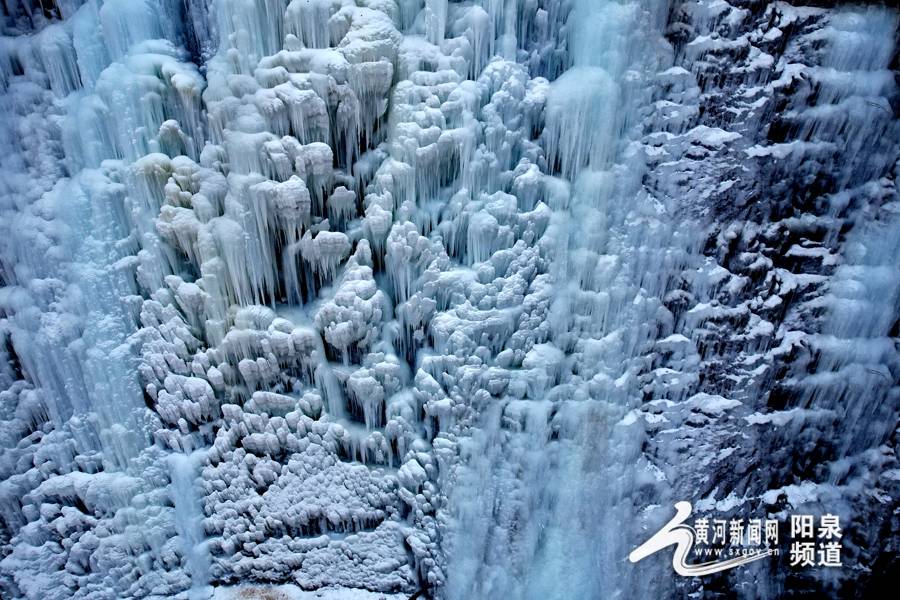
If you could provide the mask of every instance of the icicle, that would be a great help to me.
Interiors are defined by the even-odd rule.
[[[330,19],[341,7],[341,0],[291,0],[285,12],[286,29],[288,33],[295,35],[306,48],[327,48],[333,45]]]
[[[42,30],[36,40],[37,49],[50,80],[51,89],[59,96],[63,97],[81,87],[80,79],[75,49],[67,28],[62,25],[52,25]]]
[[[252,73],[261,58],[274,54],[280,49],[284,40],[284,20],[285,0],[262,0],[251,2],[243,0],[216,0],[215,5],[215,13],[218,19],[217,26],[220,54],[224,53],[240,73]]]
[[[102,5],[99,12],[99,16],[104,36],[110,56],[114,60],[120,60],[126,56],[132,47],[143,41],[163,38],[163,30],[160,24],[159,15],[154,15],[150,0],[106,0]]]
[[[444,39],[447,25],[448,9],[448,0],[425,0],[425,19],[426,37],[430,43],[440,46]]]

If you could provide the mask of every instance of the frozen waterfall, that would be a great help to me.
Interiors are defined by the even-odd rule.
[[[647,80],[667,68],[673,52],[661,35],[668,9],[667,2],[609,2],[575,2],[570,18],[569,43],[572,64],[550,87],[544,136],[549,163],[558,165],[560,193],[549,206],[554,211],[542,242],[548,245],[553,296],[549,310],[550,339],[531,348],[521,363],[531,381],[525,398],[484,407],[471,441],[463,443],[464,462],[450,504],[460,515],[449,537],[448,598],[507,596],[519,598],[613,598],[635,588],[619,564],[629,549],[622,527],[637,510],[629,494],[641,483],[643,433],[626,414],[641,404],[641,353],[673,324],[659,321],[663,297],[675,286],[675,274],[691,265],[702,242],[691,223],[678,224],[677,203],[666,206],[647,196],[639,185],[647,164],[639,146],[641,117],[650,103]]]
[[[899,11],[886,6],[743,0],[4,0],[0,16],[0,596],[14,600],[234,600],[238,598],[551,599],[866,597],[889,581],[891,552],[896,547],[897,433],[900,368],[900,89],[897,82]],[[671,518],[676,502],[690,502],[693,518],[778,521],[784,535],[763,559],[705,578],[675,575],[670,547],[631,564],[627,556]],[[792,514],[840,518],[842,567],[796,565],[787,535]]]
[[[174,504],[176,528],[183,547],[183,553],[186,559],[186,566],[190,576],[191,586],[187,600],[201,600],[210,596],[207,587],[209,580],[209,560],[203,527],[203,515],[198,486],[200,467],[204,458],[202,450],[189,455],[174,454],[169,459],[172,483],[172,499]]]

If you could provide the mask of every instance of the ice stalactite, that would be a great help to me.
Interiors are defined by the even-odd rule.
[[[77,181],[63,180],[42,199],[43,209],[66,228],[55,231],[60,247],[42,249],[46,254],[34,263],[22,256],[17,263],[17,269],[29,268],[29,277],[46,279],[46,288],[30,286],[34,307],[43,307],[49,317],[38,318],[28,306],[28,296],[20,296],[11,321],[12,339],[23,368],[44,391],[51,419],[57,427],[63,427],[70,418],[86,419],[96,427],[103,454],[117,468],[124,468],[147,442],[142,415],[145,408],[139,383],[134,372],[135,357],[127,339],[134,327],[134,316],[118,299],[136,293],[123,265],[107,262],[121,256],[122,240],[128,237],[127,226],[116,205],[121,202],[122,189],[101,172],[84,171]],[[27,222],[14,223],[15,246],[28,250],[29,257],[38,258],[35,242],[29,240],[35,229]],[[52,305],[63,309],[53,314]],[[56,253],[57,259],[43,262]]]
[[[431,44],[439,45],[443,42],[447,26],[448,6],[447,0],[426,0],[425,5],[425,22],[426,38]]]

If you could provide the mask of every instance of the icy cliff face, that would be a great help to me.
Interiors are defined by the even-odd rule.
[[[895,10],[861,6],[826,8],[750,0],[208,0],[6,0],[0,50],[0,275],[0,591],[5,598],[209,598],[213,587],[252,582],[423,594],[443,598],[650,598],[696,594],[761,597],[820,592],[858,598],[890,572],[896,531],[900,284],[899,122]],[[795,570],[783,556],[701,580],[675,578],[667,554],[630,565],[626,555],[669,519],[679,499],[724,516],[782,517],[794,512],[839,514],[844,525],[844,569]]]

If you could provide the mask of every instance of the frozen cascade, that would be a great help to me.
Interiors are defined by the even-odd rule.
[[[28,265],[27,277],[47,280],[48,288],[33,287],[36,307],[45,307],[43,316],[18,309],[10,323],[12,341],[24,368],[44,390],[49,416],[58,428],[69,422],[78,428],[82,422],[95,432],[102,456],[111,461],[110,468],[123,469],[147,443],[142,417],[144,406],[140,385],[134,369],[135,355],[127,343],[127,336],[134,331],[134,319],[119,299],[135,292],[133,287],[109,260],[117,258],[117,244],[129,235],[115,204],[121,201],[120,194],[100,171],[84,171],[77,180],[62,180],[42,200],[41,211],[68,228],[61,231],[59,253],[47,247],[43,256],[33,251],[40,241],[34,240],[34,215],[23,214],[21,221],[13,224],[11,245],[28,252],[18,260],[19,270]],[[54,295],[56,282],[66,282],[62,298]],[[26,306],[27,297],[15,299]]]
[[[5,0],[0,18],[0,595],[17,600],[188,600],[258,594],[241,586],[292,584],[311,594],[415,594],[441,599],[536,598],[780,597],[788,593],[861,599],[887,577],[897,470],[895,427],[900,386],[898,227],[897,10],[738,0]],[[787,513],[838,512],[845,529],[844,570],[793,569],[787,554],[712,578],[674,578],[668,551],[630,565],[627,554],[668,518],[677,500],[691,500],[697,516],[786,518]]]
[[[188,600],[203,600],[209,597],[209,555],[207,550],[203,525],[204,516],[200,499],[199,478],[205,454],[205,450],[198,450],[188,455],[182,454],[172,454],[168,460],[171,476],[171,495],[175,513],[175,523],[186,560],[186,566],[191,582],[191,586]]]
[[[137,293],[133,280],[127,273],[132,231],[124,201],[126,192],[121,169],[113,165],[101,167],[101,159],[117,157],[115,149],[106,145],[96,160],[81,161],[78,153],[66,152],[68,170],[75,176],[44,184],[54,186],[6,223],[9,234],[4,262],[6,281],[22,283],[15,294],[8,296],[12,303],[11,337],[24,369],[46,393],[47,410],[56,426],[61,428],[70,418],[74,427],[90,422],[101,445],[96,449],[117,468],[122,469],[147,443],[141,416],[145,408],[135,367],[136,357],[126,338],[136,330],[135,317],[122,299]],[[68,114],[79,115],[93,105],[93,82],[73,74],[76,49],[90,44],[79,38],[86,30],[64,31],[55,24],[29,40],[38,58],[37,64],[27,64],[27,75],[40,80],[40,69],[45,67],[51,92],[65,96],[64,105]],[[18,109],[9,107],[7,142],[14,141]],[[14,144],[7,153],[34,151]],[[77,14],[89,15],[94,6],[86,5]],[[87,53],[82,60],[93,60],[97,57]],[[8,94],[7,102],[14,103],[14,97]],[[24,51],[15,60],[25,59]],[[111,46],[125,41],[107,42]]]
[[[449,542],[448,597],[579,598],[628,596],[627,589],[638,589],[624,577],[618,561],[629,552],[622,526],[636,510],[630,492],[639,481],[643,432],[624,416],[641,403],[640,357],[665,325],[658,323],[663,297],[676,285],[675,275],[690,265],[702,242],[698,228],[679,221],[678,205],[663,206],[642,191],[643,155],[633,142],[640,136],[639,119],[649,103],[646,80],[666,68],[671,52],[661,35],[668,9],[667,2],[611,2],[576,2],[569,17],[572,66],[550,85],[545,132],[548,160],[556,163],[569,191],[556,205],[545,240],[552,245],[552,278],[557,291],[550,309],[551,340],[530,350],[522,365],[535,380],[533,396],[486,410],[470,443],[463,451],[470,463],[460,476],[451,505],[458,506],[459,520]]]
[[[897,367],[898,358],[890,334],[900,307],[900,265],[896,262],[900,252],[900,207],[895,203],[887,207],[882,221],[875,221],[857,228],[847,241],[846,262],[837,269],[829,294],[823,299],[827,310],[826,322],[821,335],[814,338],[813,344],[818,360],[812,373],[798,381],[805,392],[798,395],[798,406],[833,410],[840,415],[839,426],[835,441],[842,454],[855,454],[867,448],[881,446],[892,433],[891,412],[900,399],[898,387],[892,384],[892,373]]]
[[[845,241],[843,265],[838,266],[822,301],[825,315],[821,333],[809,340],[815,360],[808,374],[797,375],[785,385],[799,387],[794,407],[834,410],[840,419],[833,442],[842,454],[852,455],[884,443],[894,430],[890,416],[900,397],[893,374],[900,365],[891,331],[900,312],[900,207],[895,200],[879,207],[867,205],[853,228]],[[897,16],[875,7],[864,11],[840,11],[825,33],[828,44],[823,67],[817,71],[821,89],[813,114],[803,124],[803,135],[814,141],[836,143],[839,138],[849,137],[848,160],[842,173],[852,183],[866,181],[897,157],[884,145],[900,136],[900,122],[885,118],[884,100],[877,92],[892,87],[890,40],[900,23]],[[853,195],[841,194],[832,199],[832,211],[839,214]],[[839,84],[852,73],[858,84],[849,90]]]
[[[136,596],[161,584],[160,567],[173,556],[170,543],[182,533],[175,525],[187,503],[200,503],[194,488],[175,481],[183,496],[172,516],[164,491],[169,474],[155,464],[160,450],[152,445],[157,418],[148,408],[139,372],[139,320],[140,294],[138,249],[156,234],[143,209],[155,201],[136,190],[129,162],[165,146],[166,119],[181,138],[174,147],[194,156],[202,135],[197,105],[200,79],[195,66],[184,63],[177,21],[178,2],[111,2],[61,3],[65,20],[30,35],[3,39],[3,123],[2,248],[4,336],[13,350],[19,375],[37,390],[29,403],[20,402],[17,414],[45,437],[38,445],[5,450],[3,459],[47,454],[33,463],[35,468],[9,480],[3,503],[25,496],[43,512],[28,515],[32,529],[20,531],[19,543],[3,562],[15,592],[42,598],[118,598]],[[101,538],[84,538],[59,576],[48,563],[34,562],[32,553],[47,539],[80,535],[79,529],[100,522]],[[189,553],[190,568],[204,582],[201,564]],[[22,517],[5,512],[6,527],[13,527]],[[88,560],[103,566],[90,577],[76,577],[91,573]],[[167,589],[177,590],[180,582],[170,576]],[[164,258],[143,256],[148,265]]]

